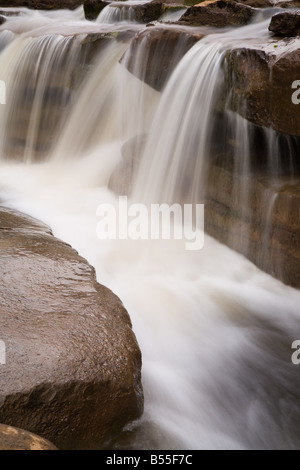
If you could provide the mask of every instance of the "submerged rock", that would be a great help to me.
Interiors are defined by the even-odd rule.
[[[130,195],[132,188],[132,184],[139,168],[141,158],[147,142],[147,134],[143,134],[132,138],[123,144],[121,151],[122,155],[122,159],[111,175],[108,185],[109,189],[120,195]]]
[[[291,37],[300,35],[300,11],[298,12],[285,12],[279,13],[273,16],[269,26],[269,30],[278,36]]]
[[[231,1],[220,0],[215,2],[191,7],[182,15],[178,22],[180,24],[184,24],[192,26],[211,26],[216,27],[239,26],[248,24],[252,19],[256,11],[247,5],[245,5]]]
[[[68,245],[53,237],[49,228],[35,220],[5,208],[0,208],[0,335],[1,345],[5,344],[5,361],[0,362],[0,422],[31,431],[51,441],[60,449],[89,449],[100,448],[128,422],[140,416],[143,408],[143,396],[141,384],[141,355],[128,314],[121,302],[110,290],[96,282],[94,269]]]
[[[34,434],[27,431],[10,426],[0,424],[0,450],[57,450],[57,448],[50,442]]]

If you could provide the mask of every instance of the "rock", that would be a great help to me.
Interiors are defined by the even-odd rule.
[[[184,55],[203,35],[190,33],[184,30],[164,27],[150,27],[138,33],[132,41],[129,48],[122,57],[120,61],[126,68],[138,78],[146,83],[156,90],[161,91],[172,72],[180,60]],[[143,57],[142,63],[136,63],[136,57]]]
[[[215,27],[238,26],[249,24],[256,12],[252,7],[231,1],[219,0],[219,1],[207,4],[207,6],[200,5],[189,8],[181,17],[178,22],[180,24],[185,24],[191,26],[211,26]]]
[[[298,12],[284,12],[276,14],[272,18],[268,29],[276,35],[279,36],[289,37],[300,36],[300,11]]]
[[[207,233],[236,251],[244,255],[261,269],[283,282],[296,288],[300,288],[300,215],[299,211],[300,201],[300,184],[299,180],[289,184],[282,179],[282,184],[278,188],[278,184],[273,187],[267,179],[256,174],[245,177],[234,175],[231,169],[223,168],[215,164],[211,164],[207,186],[208,190],[207,199],[205,203],[205,229]],[[249,202],[246,206],[241,204],[241,198],[234,197],[233,189],[237,185],[241,188],[247,187]],[[274,201],[273,209],[265,201]]]
[[[0,0],[0,7],[25,7],[33,9],[49,10],[60,9],[75,9],[83,3],[83,0]]]
[[[147,140],[147,135],[143,134],[132,138],[123,145],[121,150],[122,154],[122,160],[113,172],[110,178],[108,185],[109,189],[113,191],[119,195],[129,195],[131,191],[134,178],[138,170],[140,163],[141,157],[143,153]]]
[[[37,435],[24,430],[1,424],[0,425],[0,450],[57,450],[57,448],[50,442],[44,439]]]
[[[234,0],[238,3],[239,3],[255,8],[272,8],[278,5],[271,0]]]
[[[293,8],[300,8],[300,0],[285,0],[281,1],[280,0],[277,4],[276,2],[276,6],[278,6],[282,8],[288,8],[286,9]]]
[[[0,14],[0,25],[1,25],[6,22],[6,17]]]
[[[51,441],[60,449],[100,449],[128,422],[141,415],[143,407],[143,396],[141,384],[141,354],[131,326],[130,319],[120,300],[108,289],[96,282],[94,269],[68,245],[53,237],[49,228],[35,220],[11,210],[0,208],[0,341],[6,346],[5,364],[0,363],[0,422],[33,432]]]
[[[104,8],[111,3],[109,2],[108,2],[100,0],[84,0],[84,10],[85,16],[87,20],[95,20],[98,16],[102,10]]]
[[[162,2],[158,0],[153,0],[149,2],[141,5],[138,5],[134,6],[134,13],[136,21],[140,22],[141,23],[149,23],[149,22],[158,20],[161,15],[163,14],[164,10],[164,6]]]
[[[230,108],[255,124],[266,127],[271,127],[275,130],[282,133],[296,136],[300,136],[300,107],[292,102],[293,93],[298,91],[291,87],[295,81],[300,80],[300,39],[293,40],[289,49],[289,44],[286,40],[270,45],[265,49],[242,48],[233,50],[227,54],[228,72],[227,77],[229,89],[232,89]]]
[[[129,8],[133,11],[135,20],[140,23],[147,23],[158,20],[163,13],[166,9],[166,5],[162,1],[158,0],[153,0],[149,2],[126,5],[126,2],[120,1],[114,4],[114,8]],[[112,2],[104,2],[96,0],[85,0],[84,5],[85,15],[87,19],[92,20],[96,19],[101,11],[104,7],[109,5]]]

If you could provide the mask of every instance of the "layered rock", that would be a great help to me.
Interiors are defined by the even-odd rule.
[[[122,428],[125,423],[138,417],[143,410],[143,396],[141,384],[141,354],[131,326],[130,319],[120,300],[108,289],[97,283],[93,268],[69,246],[53,237],[49,228],[31,218],[1,207],[0,214],[0,336],[1,344],[5,344],[5,360],[0,363],[0,422],[33,432],[51,441],[60,449],[100,448]]]
[[[161,91],[177,64],[184,55],[203,35],[190,33],[179,28],[155,27],[151,27],[139,32],[132,41],[129,48],[120,61],[128,70],[138,78],[157,90]],[[136,57],[141,57],[141,48],[143,48],[142,55],[143,59],[142,63],[136,63]]]
[[[0,450],[40,450],[58,450],[53,444],[37,435],[24,430],[1,424],[0,425]]]
[[[270,127],[279,132],[291,135],[300,136],[300,108],[292,100],[295,89],[295,81],[300,80],[300,41],[292,41],[290,49],[286,41],[280,44],[271,44],[265,49],[247,48],[239,48],[229,52],[226,57],[229,69],[227,77],[230,83],[228,89],[232,91],[229,106],[244,117],[255,124],[266,127]]]
[[[180,24],[185,24],[191,26],[211,26],[216,27],[239,26],[247,24],[252,20],[256,12],[255,10],[247,5],[245,5],[231,1],[220,0],[212,3],[208,2],[206,5],[199,4],[198,6],[194,6],[188,9],[181,17],[178,22]]]
[[[300,217],[299,211],[300,201],[300,180],[291,182],[283,179],[280,185],[273,185],[263,175],[259,176],[255,174],[245,176],[237,175],[230,169],[223,168],[219,165],[211,164],[207,189],[207,198],[205,202],[205,229],[207,233],[228,246],[246,256],[260,268],[280,280],[289,285],[300,288]],[[246,196],[246,201],[241,198],[242,190]],[[234,194],[233,188],[241,189]]]

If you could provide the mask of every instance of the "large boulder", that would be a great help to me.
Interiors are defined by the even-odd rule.
[[[248,48],[238,48],[227,53],[228,71],[227,75],[228,87],[231,91],[231,100],[229,106],[244,117],[255,124],[266,127],[270,127],[279,132],[291,135],[300,136],[300,108],[292,98],[298,90],[294,88],[300,78],[300,39],[292,39],[290,45],[285,41],[269,45],[266,49]]]
[[[216,27],[239,26],[248,24],[252,19],[256,11],[256,10],[248,6],[228,0],[221,0],[211,3],[207,2],[207,4],[190,7],[181,17],[178,22],[180,24],[185,24],[191,26],[211,26]]]
[[[130,72],[156,90],[161,91],[177,64],[184,55],[203,35],[190,33],[182,29],[166,27],[149,27],[138,33],[132,41],[129,48],[120,61]],[[136,62],[136,57],[142,57],[142,61]]]
[[[83,0],[0,0],[0,7],[25,7],[33,9],[51,10],[60,9],[75,9],[83,3]]]
[[[128,314],[121,302],[110,290],[96,282],[94,269],[68,245],[53,237],[48,227],[30,218],[5,208],[0,208],[0,344],[5,346],[5,358],[3,348],[0,363],[0,422],[33,432],[51,441],[60,449],[99,449],[128,422],[141,415],[143,408],[143,396],[141,384],[141,355]]]
[[[288,11],[290,12],[284,12],[276,14],[272,18],[269,26],[269,30],[278,36],[289,37],[300,36],[300,11],[292,11],[294,12]]]
[[[53,444],[37,435],[24,430],[1,424],[0,425],[0,450],[58,450]]]

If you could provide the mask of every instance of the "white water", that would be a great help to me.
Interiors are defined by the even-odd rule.
[[[136,429],[130,445],[134,448],[177,449],[298,448],[300,442],[298,392],[300,384],[299,371],[291,362],[291,343],[300,336],[299,302],[300,292],[284,285],[263,273],[241,256],[206,236],[204,249],[198,252],[187,252],[180,241],[100,241],[96,236],[96,209],[101,202],[117,203],[117,196],[108,189],[109,178],[121,155],[120,149],[124,141],[136,134],[150,128],[150,136],[134,191],[135,197],[152,201],[162,197],[173,200],[176,190],[176,168],[180,168],[178,151],[187,152],[187,137],[179,132],[186,124],[179,126],[174,122],[182,116],[179,97],[187,104],[189,95],[198,97],[201,91],[188,85],[197,79],[207,87],[206,99],[212,98],[215,90],[214,75],[219,70],[220,36],[203,46],[199,44],[184,59],[162,97],[145,86],[121,68],[118,60],[123,51],[122,45],[101,55],[97,66],[82,88],[49,161],[36,164],[18,163],[2,160],[0,170],[0,197],[5,204],[31,214],[49,224],[57,236],[72,244],[96,269],[98,280],[119,295],[129,312],[143,356],[143,382],[145,397],[145,413],[141,420],[128,429]],[[209,101],[198,117],[202,130],[197,171],[201,172],[202,155],[209,130]],[[165,116],[165,128],[157,130],[158,118],[172,95],[173,86],[174,108],[169,100],[170,115]],[[175,167],[169,172],[161,168],[173,154]],[[21,49],[16,43],[12,59],[17,62]],[[190,105],[186,107],[187,131],[188,133]],[[3,66],[4,51],[0,58],[0,71]],[[175,152],[166,146],[165,137]],[[251,27],[242,34],[252,34]],[[208,81],[204,67],[210,72]],[[195,66],[191,72],[190,60]]]

